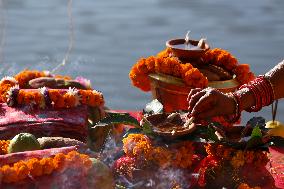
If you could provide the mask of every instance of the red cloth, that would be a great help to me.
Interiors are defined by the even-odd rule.
[[[0,139],[10,139],[19,133],[23,132],[27,132],[33,134],[37,137],[48,136],[58,136],[76,139],[86,143],[87,133],[88,128],[87,126],[88,110],[86,106],[81,106],[74,108],[56,110],[58,109],[40,109],[34,108],[27,106],[20,108],[10,107],[5,103],[0,103]]]

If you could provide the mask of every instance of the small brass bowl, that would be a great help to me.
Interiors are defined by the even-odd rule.
[[[152,95],[154,99],[158,99],[163,105],[166,112],[171,112],[177,110],[187,110],[188,106],[187,97],[191,89],[194,89],[185,84],[182,79],[168,75],[163,74],[159,73],[153,73],[148,76],[150,80],[151,85],[151,89]],[[215,81],[209,82],[208,86],[219,90],[226,93],[235,91],[240,84],[239,83],[236,79],[237,78],[232,78],[234,79],[223,81]]]
[[[184,49],[175,47],[176,45],[180,45],[185,44],[185,39],[172,39],[166,42],[166,46],[171,49],[174,55],[175,56],[181,59],[186,60],[196,60],[200,58],[206,51],[210,49],[209,45],[208,45],[205,40],[205,46],[204,48],[194,49]],[[189,42],[192,46],[197,47],[199,41],[193,40],[189,40]]]

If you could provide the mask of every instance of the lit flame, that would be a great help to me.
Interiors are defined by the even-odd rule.
[[[190,46],[190,35],[189,35],[191,31],[190,30],[186,33],[185,42],[186,47]]]

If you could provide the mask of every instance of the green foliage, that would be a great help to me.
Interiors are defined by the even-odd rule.
[[[139,122],[133,117],[128,113],[109,113],[109,116],[106,117],[97,123],[96,125],[101,125],[118,124],[124,124],[133,126],[138,127],[139,127]]]
[[[257,127],[254,127],[252,132],[251,135],[252,139],[254,137],[262,137],[262,133],[260,128],[258,127],[260,126],[255,126]]]
[[[142,125],[141,124],[142,132],[149,136],[154,136],[154,134],[152,126],[150,122],[145,118],[143,118]]]

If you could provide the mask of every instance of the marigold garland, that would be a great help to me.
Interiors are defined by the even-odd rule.
[[[48,103],[52,103],[55,108],[66,108],[75,107],[81,104],[90,106],[94,107],[99,106],[103,106],[104,102],[103,94],[95,90],[80,90],[73,88],[69,88],[69,90],[48,89],[44,87],[39,89],[25,89],[27,86],[29,81],[36,78],[41,77],[54,77],[58,78],[71,79],[70,77],[66,76],[53,76],[45,71],[41,72],[37,71],[24,70],[15,76],[15,78],[11,77],[4,77],[0,82],[0,102],[6,102],[9,106],[20,105],[37,105],[42,108],[45,108]]]
[[[0,140],[0,155],[3,155],[8,153],[8,147],[10,143],[10,140]]]
[[[2,176],[2,182],[7,183],[15,183],[25,179],[29,176],[36,177],[40,177],[40,176],[52,174],[54,171],[58,171],[64,169],[68,169],[68,167],[77,166],[85,170],[89,170],[93,164],[87,155],[81,154],[75,151],[72,151],[65,155],[61,153],[57,154],[53,157],[39,159],[37,158],[33,158],[26,161],[20,161],[11,165],[5,165],[0,168],[0,173]]]
[[[142,58],[138,60],[136,64],[135,63],[130,71],[129,76],[131,80],[133,85],[139,88],[144,91],[150,91],[150,82],[147,76],[151,73],[161,73],[174,76],[175,77],[182,78],[186,85],[190,87],[197,88],[204,88],[208,86],[208,80],[198,69],[193,67],[190,63],[186,63],[182,64],[177,58],[172,56],[171,50],[167,48],[167,49],[162,51],[155,56],[151,56],[147,58]],[[242,84],[246,83],[254,78],[254,73],[250,72],[249,65],[245,64],[238,64],[237,59],[228,52],[222,49],[217,48],[215,49],[209,50],[204,54],[202,58],[204,64],[213,64],[222,67],[236,75],[237,80]]]

